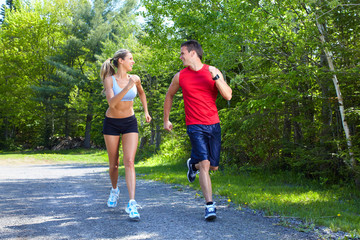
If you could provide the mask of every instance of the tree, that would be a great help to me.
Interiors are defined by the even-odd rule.
[[[355,57],[359,54],[354,50],[358,43],[354,40],[359,38],[357,29],[359,25],[355,17],[358,6],[346,0],[341,4],[337,1],[321,1],[309,0],[297,2],[288,0],[284,1],[206,1],[198,0],[189,2],[179,1],[161,1],[143,0],[147,10],[144,14],[148,23],[149,35],[144,38],[159,56],[164,48],[174,48],[181,41],[192,38],[200,41],[205,49],[205,61],[216,66],[223,72],[233,89],[233,98],[230,104],[218,99],[223,128],[223,147],[227,153],[223,161],[238,165],[249,164],[268,165],[282,169],[291,169],[313,178],[321,178],[336,181],[343,176],[346,159],[343,154],[343,135],[337,117],[341,115],[334,101],[336,92],[331,86],[331,76],[324,49],[329,48],[342,66],[334,74],[341,74],[346,81],[342,88],[356,87],[356,79],[354,74],[357,70]],[[316,24],[316,16],[321,16],[321,22],[326,22],[328,34],[325,46],[319,39],[319,30]],[[348,105],[356,108],[351,111],[353,118],[349,131],[357,132],[356,105],[355,101]],[[174,64],[169,66],[173,72],[178,66]],[[169,60],[171,52],[164,54]],[[344,107],[344,112],[348,112],[348,108]]]
[[[332,57],[333,55],[330,50],[326,47],[327,43],[326,37],[327,33],[325,27],[327,25],[326,22],[321,24],[319,17],[315,11],[315,17],[316,25],[319,31],[321,43],[325,46],[323,50],[325,54],[329,69],[333,74],[332,78],[336,92],[338,104],[339,104],[339,109],[341,120],[345,135],[347,144],[349,150],[350,162],[350,166],[354,172],[357,164],[352,149],[352,143],[349,129],[345,113],[343,98],[341,93],[340,86],[337,75],[335,70],[333,58]],[[339,2],[335,1],[333,3],[333,7],[330,11],[340,7],[348,6],[348,4],[340,4]],[[350,5],[357,5],[355,4],[349,4]],[[323,13],[322,16],[325,14],[327,13]],[[355,13],[354,17],[357,15]],[[356,4],[359,5],[360,7],[360,4]]]
[[[90,148],[91,132],[91,125],[94,118],[94,114],[97,114],[96,107],[100,102],[101,116],[103,115],[103,109],[105,105],[102,99],[101,93],[102,87],[99,78],[99,71],[100,67],[96,62],[97,56],[101,55],[103,46],[107,44],[108,39],[115,38],[117,34],[123,34],[127,32],[126,37],[136,29],[131,21],[136,2],[134,1],[127,1],[118,9],[113,8],[111,1],[107,2],[96,0],[92,5],[87,1],[80,1],[74,10],[72,20],[65,24],[69,38],[62,47],[60,52],[49,61],[52,65],[56,67],[57,71],[51,80],[55,84],[58,77],[61,81],[62,87],[66,89],[62,106],[66,113],[70,113],[71,110],[76,111],[71,114],[66,114],[64,119],[66,128],[65,135],[69,135],[70,131],[74,135],[85,135],[84,146]],[[71,128],[81,130],[82,133],[71,131]],[[60,87],[58,92],[65,92]],[[122,37],[123,41],[128,38]],[[68,118],[72,118],[71,122]]]
[[[8,11],[16,11],[15,5],[13,0],[6,0],[6,4],[4,4],[2,5],[0,10],[0,14],[2,17],[0,20],[0,24],[2,24],[3,23],[5,18],[6,18],[6,12],[8,8]]]
[[[16,2],[14,7],[16,11],[6,10],[7,15],[1,29],[1,56],[2,72],[1,83],[3,92],[1,94],[2,99],[1,115],[5,140],[10,137],[14,141],[20,140],[21,142],[30,144],[37,141],[37,136],[35,133],[42,124],[38,116],[43,116],[41,112],[41,106],[37,105],[33,100],[33,93],[30,86],[40,84],[53,70],[45,61],[45,56],[54,52],[63,39],[62,36],[61,27],[57,22],[64,12],[59,10],[57,14],[49,15],[48,13],[52,11],[51,6],[55,8],[54,5],[49,4],[47,9],[38,4],[33,7],[31,7],[20,2]],[[64,6],[64,1],[57,1],[57,5],[61,10],[60,6]],[[34,121],[36,119],[40,121]]]

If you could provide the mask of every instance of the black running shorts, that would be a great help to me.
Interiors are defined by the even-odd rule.
[[[103,129],[102,133],[105,135],[117,135],[135,132],[136,133],[138,133],[138,127],[137,120],[134,114],[132,116],[125,118],[113,118],[105,117],[104,121],[103,122]]]

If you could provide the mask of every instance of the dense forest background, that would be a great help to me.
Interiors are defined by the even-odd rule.
[[[80,139],[84,148],[97,147],[103,148],[102,123],[107,106],[99,74],[100,65],[119,48],[126,48],[132,51],[136,63],[132,73],[139,75],[147,95],[150,114],[154,120],[146,125],[139,99],[135,100],[135,109],[140,125],[140,148],[157,152],[168,138],[175,138],[189,149],[189,143],[185,129],[183,104],[180,92],[175,98],[170,118],[174,125],[175,134],[165,133],[163,129],[163,102],[168,87],[175,73],[184,67],[179,59],[180,44],[185,40],[196,39],[201,43],[205,51],[204,62],[220,69],[233,90],[233,98],[228,102],[219,97],[217,101],[222,127],[223,149],[221,159],[222,165],[236,169],[246,167],[259,167],[275,171],[293,171],[301,176],[317,180],[324,184],[360,184],[360,62],[360,3],[356,0],[194,0],[190,1],[170,0],[52,0],[42,1],[9,0],[1,7],[0,50],[0,146],[1,150],[51,149],[62,139]]]

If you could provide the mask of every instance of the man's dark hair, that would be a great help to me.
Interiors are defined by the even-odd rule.
[[[187,41],[182,43],[181,46],[182,48],[183,46],[187,47],[188,52],[192,51],[193,50],[195,51],[200,59],[201,61],[202,59],[202,55],[203,57],[204,52],[200,44],[200,43],[195,40],[189,40]]]

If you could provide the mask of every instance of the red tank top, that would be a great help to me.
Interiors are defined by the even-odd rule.
[[[185,108],[185,117],[186,125],[192,125],[197,124],[210,125],[215,124],[220,122],[216,105],[216,101],[218,90],[216,87],[215,82],[212,78],[208,65],[204,64],[202,68],[198,71],[194,71],[190,69],[190,67],[185,68],[180,71],[179,80],[180,87],[182,88],[184,102]]]

